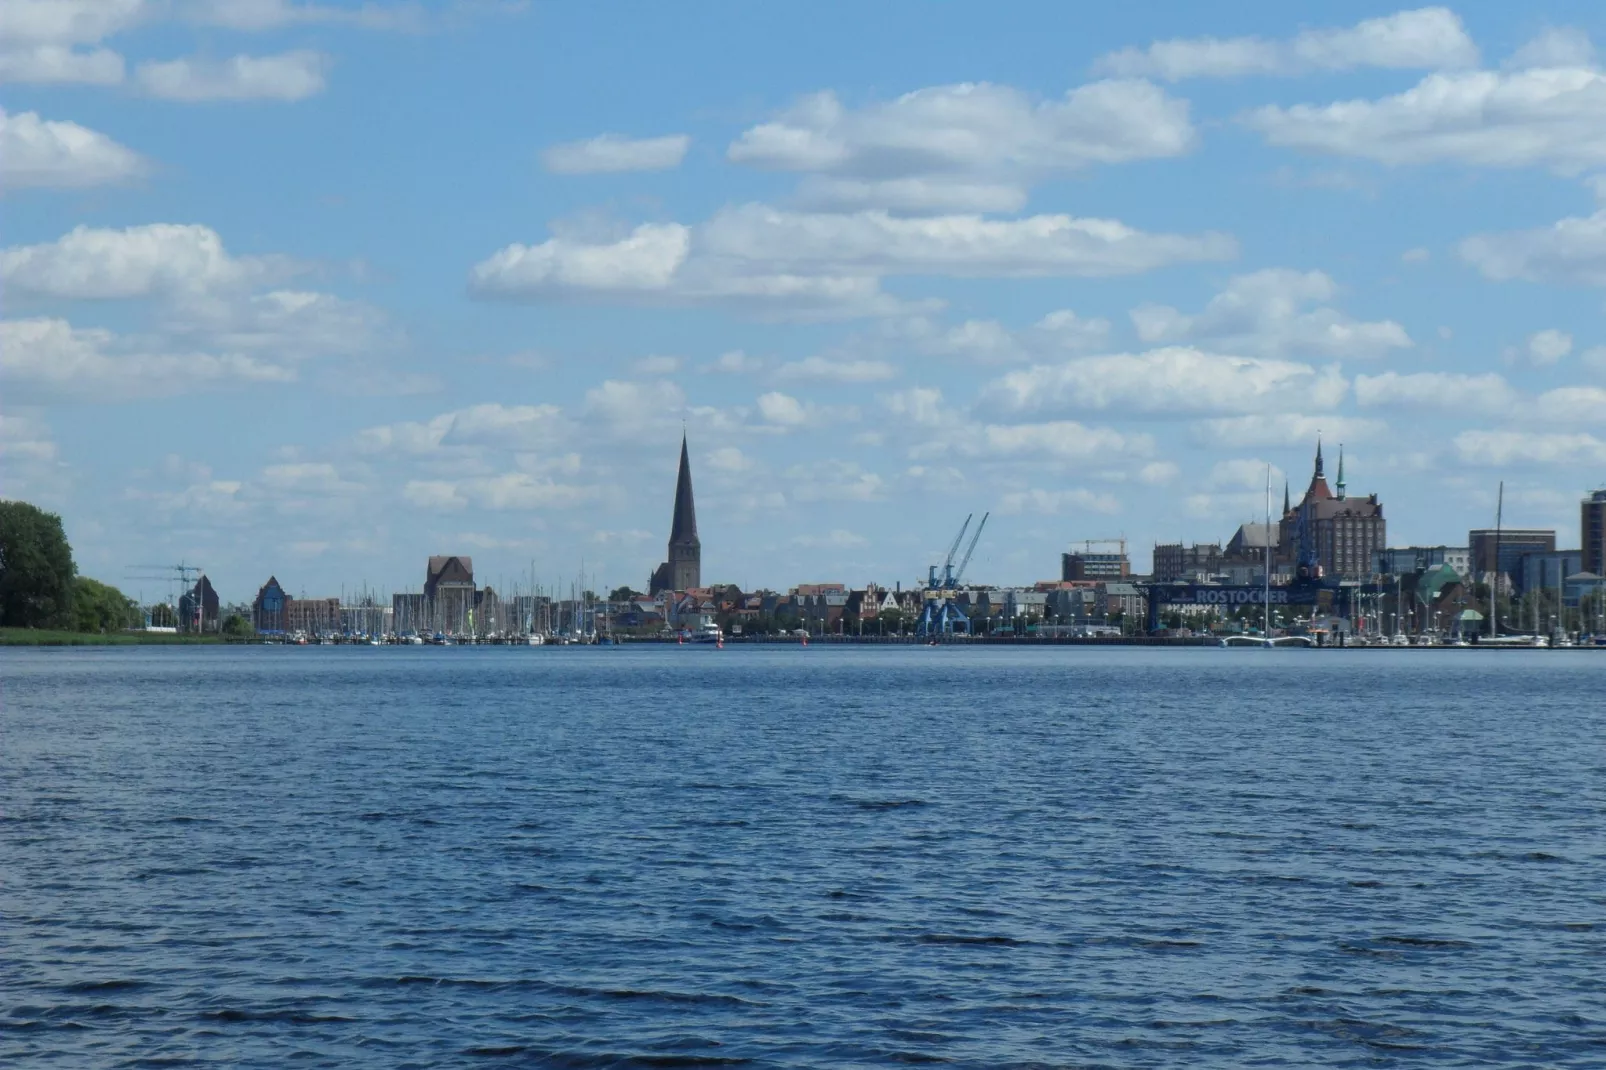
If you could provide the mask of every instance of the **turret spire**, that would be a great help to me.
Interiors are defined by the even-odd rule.
[[[1318,445],[1315,457],[1315,463],[1314,478],[1321,479],[1324,474],[1323,456],[1321,440],[1319,435],[1318,440]]]
[[[1341,442],[1336,482],[1336,497],[1340,500],[1344,500],[1346,496],[1343,453],[1343,445]]]
[[[684,431],[680,456],[670,540],[671,544],[679,542],[698,542],[698,537],[687,441]]]
[[[1283,513],[1285,517],[1291,510],[1291,506],[1289,484],[1285,478],[1285,487]]]

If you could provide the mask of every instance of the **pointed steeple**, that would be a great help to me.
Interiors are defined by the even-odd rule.
[[[1346,496],[1343,456],[1343,446],[1341,442],[1336,482],[1336,497],[1340,500],[1345,500]]]
[[[1315,457],[1314,479],[1319,479],[1323,478],[1324,472],[1323,457],[1321,440],[1319,435],[1317,449]]]
[[[670,539],[670,543],[697,543],[698,539],[697,527],[687,441],[683,433]]]
[[[1285,517],[1291,510],[1289,483],[1285,480],[1285,487],[1283,511]]]

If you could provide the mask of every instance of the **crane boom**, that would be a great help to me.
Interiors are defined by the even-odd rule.
[[[953,580],[953,562],[961,543],[973,517],[973,513],[968,515],[961,528],[955,537],[945,557],[942,569],[942,581],[945,586],[951,585]]]
[[[990,512],[984,514],[968,546],[959,566],[953,577],[953,585],[957,586],[972,556],[990,514]]]

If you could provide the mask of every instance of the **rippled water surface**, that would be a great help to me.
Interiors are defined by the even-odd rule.
[[[0,1065],[9,1066],[865,1066],[940,1060],[963,1066],[1606,1065],[1606,656],[1592,652],[835,649],[252,648],[0,651]]]

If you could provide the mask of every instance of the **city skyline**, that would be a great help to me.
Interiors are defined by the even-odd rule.
[[[1343,6],[1076,12],[1018,3],[981,22],[958,12],[889,4],[874,20],[847,6],[669,11],[479,5],[54,5],[0,4],[0,180],[9,206],[0,224],[1,492],[62,513],[83,573],[117,584],[141,562],[195,561],[230,599],[273,577],[318,596],[352,583],[411,590],[423,556],[472,553],[486,575],[591,576],[639,588],[664,556],[664,520],[683,428],[698,475],[702,579],[780,589],[804,581],[917,581],[968,514],[992,514],[970,573],[1001,585],[1052,579],[1065,549],[1123,535],[1141,572],[1155,543],[1224,541],[1241,524],[1263,520],[1264,475],[1301,487],[1316,437],[1343,450],[1351,496],[1387,502],[1390,546],[1453,544],[1494,523],[1496,487],[1505,481],[1505,524],[1576,538],[1580,502],[1606,482],[1606,140],[1606,76],[1593,50],[1606,18],[1592,5]]]

